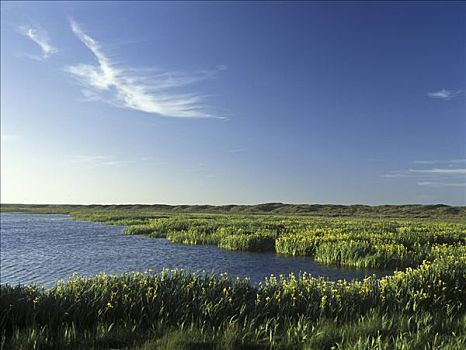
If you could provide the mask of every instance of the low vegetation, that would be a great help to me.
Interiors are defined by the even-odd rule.
[[[142,234],[156,238],[163,237],[175,243],[188,244],[214,244],[225,250],[274,251],[278,254],[309,256],[321,263],[360,267],[396,269],[395,274],[378,279],[372,276],[360,281],[332,281],[308,275],[271,276],[256,287],[245,280],[211,275],[195,275],[182,271],[164,271],[160,273],[134,273],[117,276],[101,275],[91,278],[76,276],[49,289],[33,286],[1,286],[0,311],[1,347],[14,349],[71,348],[212,349],[466,349],[466,224],[460,220],[390,219],[386,218],[261,215],[228,215],[164,213],[87,208],[67,211],[74,219],[96,221],[125,226],[125,234]]]
[[[165,205],[161,204],[145,205],[46,205],[0,204],[1,211],[12,211],[38,213],[54,213],[69,214],[76,211],[103,212],[123,212],[127,215],[147,215],[153,213],[190,214],[194,213],[247,215],[256,214],[321,216],[331,217],[345,217],[406,218],[451,219],[466,219],[466,207],[457,207],[440,204],[434,205],[381,205],[377,206],[357,205],[311,204],[264,203],[255,205],[224,205],[220,206],[204,205]]]
[[[257,287],[251,286],[247,280],[230,280],[226,276],[194,275],[180,271],[164,271],[159,274],[146,274],[136,273],[119,276],[100,275],[94,278],[80,278],[76,276],[47,290],[31,286],[22,287],[2,286],[0,309],[3,346],[7,348],[96,348],[135,347],[158,348],[285,348],[310,348],[329,349],[336,346],[342,348],[460,348],[466,344],[465,310],[466,290],[466,257],[464,249],[454,253],[440,254],[434,260],[381,279],[369,278],[362,281],[330,281],[306,275],[281,277],[272,276]]]
[[[125,234],[142,234],[154,237],[164,237],[174,243],[189,244],[211,244],[227,250],[242,250],[259,252],[274,251],[278,254],[308,256],[312,257],[320,263],[363,268],[401,268],[417,266],[425,260],[431,260],[439,250],[462,248],[466,242],[466,225],[462,223],[406,220],[329,218],[321,217],[259,216],[244,216],[222,215],[210,216],[190,215],[177,215],[154,217],[147,217],[144,224],[132,225],[134,218],[126,219],[77,213],[75,217],[84,220],[102,221],[111,224],[126,224]]]

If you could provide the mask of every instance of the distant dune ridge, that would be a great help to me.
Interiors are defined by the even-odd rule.
[[[258,214],[293,215],[340,216],[378,217],[415,218],[439,218],[466,219],[466,206],[450,206],[442,204],[428,205],[415,204],[405,205],[380,205],[376,206],[358,205],[314,204],[263,203],[254,205],[195,205],[137,204],[102,205],[66,205],[44,204],[0,204],[1,212],[13,211],[47,213],[62,213],[66,214],[72,211],[89,209],[96,210],[117,210],[151,212],[194,213],[233,214],[241,214],[245,215]]]

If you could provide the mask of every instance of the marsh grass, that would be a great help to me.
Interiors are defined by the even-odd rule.
[[[178,349],[466,349],[466,224],[431,221],[309,217],[178,214],[88,210],[72,212],[73,218],[127,226],[124,233],[163,237],[175,243],[188,244],[212,244],[228,250],[275,251],[279,254],[309,256],[322,263],[360,267],[391,268],[399,270],[392,275],[381,278],[369,277],[361,281],[331,281],[306,275],[271,276],[257,286],[253,286],[246,280],[210,275],[194,275],[186,272],[165,270],[160,273],[136,273],[113,276],[103,274],[92,278],[74,277],[49,289],[32,286],[1,286],[0,311],[1,349],[97,349],[105,348]]]
[[[216,217],[195,215],[185,216],[176,215],[148,219],[145,225],[129,225],[125,230],[125,234],[141,234],[153,237],[163,237],[174,243],[197,245],[202,244],[216,245],[223,249],[261,252],[262,251],[274,251],[281,255],[310,256],[320,263],[363,268],[401,268],[418,266],[424,260],[429,259],[438,246],[463,246],[466,241],[466,224],[455,223],[424,222],[401,220],[359,219],[347,219],[303,217],[259,216],[252,217],[220,215]]]
[[[317,348],[328,349],[339,344],[344,348],[394,348],[395,344],[424,347],[465,345],[466,257],[462,249],[419,265],[380,279],[370,277],[360,281],[331,281],[306,275],[272,276],[254,288],[247,280],[230,279],[226,276],[196,275],[177,270],[154,273],[134,273],[117,276],[103,274],[92,278],[74,277],[47,290],[32,286],[1,286],[0,321],[3,348],[108,348],[158,345],[167,348],[292,348]]]

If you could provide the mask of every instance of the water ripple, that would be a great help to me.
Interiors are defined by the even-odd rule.
[[[227,272],[230,276],[249,277],[254,283],[262,280],[271,274],[282,274],[306,272],[335,279],[342,278],[350,279],[361,278],[374,272],[316,264],[311,258],[299,257],[285,257],[270,253],[233,252],[221,250],[214,246],[192,246],[173,244],[164,239],[153,239],[145,237],[123,235],[123,226],[110,226],[99,223],[75,221],[64,215],[50,215],[1,213],[1,251],[0,282],[14,284],[39,283],[50,287],[61,279],[67,279],[74,271],[81,275],[92,276],[103,272],[116,274],[132,271],[145,271],[149,269],[159,271],[164,268],[180,268],[195,272],[203,271],[216,273]]]

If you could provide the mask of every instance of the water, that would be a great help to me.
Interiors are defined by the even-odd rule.
[[[118,274],[131,271],[145,271],[149,269],[159,271],[164,268],[179,268],[195,272],[212,272],[217,273],[226,272],[233,277],[249,277],[252,283],[263,281],[266,276],[293,273],[306,272],[316,276],[323,276],[333,279],[359,279],[376,272],[317,264],[312,259],[304,257],[285,257],[270,253],[235,252],[225,251],[213,246],[194,246],[174,244],[164,239],[157,239],[140,236],[128,236],[123,234],[124,227],[107,225],[100,223],[75,221],[64,215],[1,213],[1,253],[0,282],[12,284],[41,284],[51,288],[58,280],[67,278],[76,271],[79,275],[93,276],[99,273]]]

